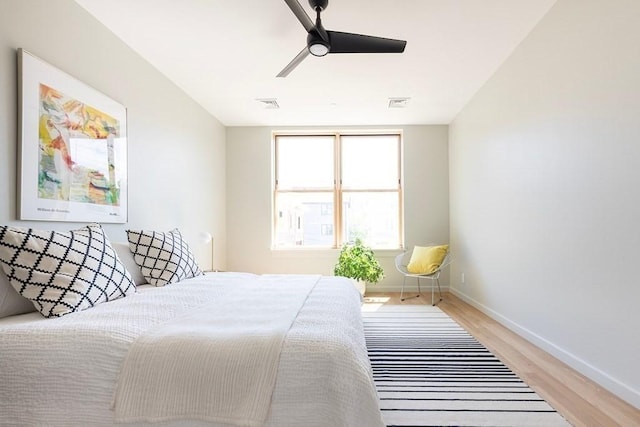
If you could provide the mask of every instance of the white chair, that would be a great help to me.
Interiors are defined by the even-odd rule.
[[[401,301],[405,301],[404,294],[404,288],[407,277],[414,277],[417,279],[418,291],[418,295],[415,297],[420,297],[420,279],[429,279],[433,282],[431,283],[432,297],[432,305],[436,305],[435,298],[435,288],[437,285],[439,296],[438,302],[442,301],[442,296],[439,281],[440,273],[451,263],[453,259],[450,252],[448,251],[440,266],[433,272],[428,274],[420,274],[410,273],[407,269],[407,265],[408,265],[412,255],[413,249],[411,249],[395,257],[395,267],[403,276],[403,282],[401,292]]]

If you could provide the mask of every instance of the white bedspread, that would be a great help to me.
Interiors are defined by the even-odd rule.
[[[107,303],[88,310],[53,319],[45,319],[37,312],[0,319],[0,425],[93,426],[110,426],[115,424],[114,412],[111,407],[119,371],[133,342],[145,333],[170,320],[189,315],[198,307],[224,303],[226,297],[253,275],[234,273],[216,273],[156,289],[144,290],[135,295]],[[264,426],[328,427],[334,426],[383,427],[365,345],[360,314],[360,295],[347,279],[323,276],[308,296],[284,339],[269,411]],[[159,423],[164,426],[230,426],[222,422],[207,422],[185,419]],[[247,293],[245,303],[254,297]],[[152,424],[140,422],[134,424],[147,426]]]
[[[114,402],[116,422],[161,421],[187,419],[226,423],[241,426],[262,426],[267,417],[275,384],[282,344],[286,335],[311,291],[321,277],[306,275],[274,276],[249,277],[228,290],[224,298],[203,305],[188,314],[164,323],[142,335],[133,342],[120,371]]]

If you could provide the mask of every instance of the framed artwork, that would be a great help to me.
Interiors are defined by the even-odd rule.
[[[18,49],[19,98],[18,191],[19,220],[34,220],[109,223],[125,223],[127,219],[127,121],[126,108],[108,97],[22,49]]]

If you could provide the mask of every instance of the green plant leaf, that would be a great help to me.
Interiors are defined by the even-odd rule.
[[[348,277],[353,279],[370,283],[378,283],[384,276],[384,271],[377,260],[373,251],[370,247],[364,245],[360,239],[356,239],[354,243],[344,244],[339,255],[338,260],[334,268],[334,275],[339,276]]]

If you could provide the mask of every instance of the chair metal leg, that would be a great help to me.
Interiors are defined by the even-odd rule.
[[[434,299],[434,292],[435,286],[434,288],[433,278],[431,281],[432,298],[432,306],[436,305],[435,304]]]
[[[436,278],[435,280],[438,288],[439,298],[438,302],[442,301],[442,295],[440,286],[439,282],[439,278]],[[432,286],[432,306],[435,306],[436,304],[434,301],[434,294],[435,288],[436,287]]]
[[[404,276],[403,281],[402,287],[401,289],[401,293],[400,297],[401,301],[403,301],[407,298],[404,298],[403,293],[404,295],[404,289],[406,281],[406,276]],[[415,297],[420,297],[421,291],[420,286],[420,282],[419,277],[417,277],[418,295]]]

